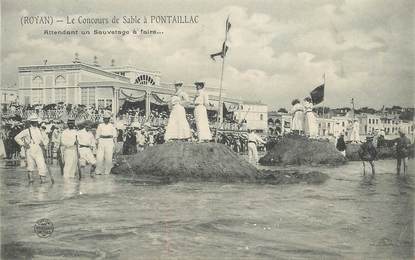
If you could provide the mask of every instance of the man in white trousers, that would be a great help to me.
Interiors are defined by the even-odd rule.
[[[24,146],[24,148],[27,152],[26,154],[27,166],[29,182],[32,183],[33,181],[33,172],[37,168],[41,183],[43,183],[46,178],[46,174],[48,173],[48,169],[45,160],[41,146],[47,147],[48,143],[48,137],[42,134],[38,126],[39,118],[35,115],[33,115],[28,118],[30,124],[29,128],[25,129],[15,136],[15,140],[20,146]]]
[[[89,130],[89,126],[87,122],[80,122],[78,125],[78,140],[79,150],[80,160],[79,162],[82,168],[89,164],[91,165],[90,175],[93,176],[93,172],[95,171],[96,164],[96,160],[94,155],[92,151],[95,149],[96,145],[96,141],[94,136]]]
[[[103,118],[104,123],[99,124],[96,133],[96,139],[98,140],[97,159],[97,164],[96,173],[97,175],[106,174],[110,174],[113,164],[112,162],[114,149],[114,145],[116,141],[117,135],[117,131],[114,125],[110,122],[111,114],[109,111],[105,111]]]
[[[256,164],[258,163],[258,159],[257,144],[261,143],[265,144],[265,141],[264,141],[250,129],[248,129],[248,156],[249,162],[254,162],[252,163]]]
[[[63,153],[64,163],[63,173],[64,178],[74,178],[77,171],[77,164],[79,160],[76,147],[77,131],[75,128],[75,119],[68,119],[67,124],[68,128],[63,131],[61,137],[61,145]]]

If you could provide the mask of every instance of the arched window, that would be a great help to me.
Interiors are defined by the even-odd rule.
[[[152,77],[151,77],[147,75],[141,75],[137,77],[135,81],[135,84],[146,85],[155,85],[155,82]]]
[[[42,77],[38,76],[35,76],[32,81],[32,88],[41,88],[43,85],[43,81]]]
[[[58,86],[62,86],[66,84],[66,80],[62,75],[58,75],[55,79],[55,85]]]

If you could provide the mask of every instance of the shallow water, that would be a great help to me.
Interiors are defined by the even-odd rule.
[[[341,167],[318,169],[329,174],[331,178],[322,185],[299,184],[274,186],[266,185],[208,183],[179,183],[164,185],[125,176],[98,176],[94,178],[87,176],[80,182],[76,180],[64,181],[57,170],[53,168],[56,183],[39,185],[38,178],[32,186],[27,183],[26,174],[22,168],[10,167],[1,162],[1,238],[3,259],[27,258],[42,259],[219,259],[377,259],[413,259],[413,198],[414,190],[413,175],[406,178],[398,178],[394,173],[394,161],[378,161],[376,178],[362,176],[361,163],[353,162]],[[50,218],[55,228],[51,238],[39,238],[33,231],[34,222],[42,218]],[[411,160],[410,169],[414,169],[414,164]]]

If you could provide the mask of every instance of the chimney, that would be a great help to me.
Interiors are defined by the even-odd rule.
[[[114,67],[115,65],[115,59],[111,59],[111,67]]]
[[[77,52],[74,54],[74,58],[73,63],[80,63],[79,56]]]
[[[97,56],[94,56],[94,58],[93,65],[97,67],[99,66],[98,63]]]

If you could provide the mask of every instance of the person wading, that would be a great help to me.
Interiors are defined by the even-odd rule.
[[[61,137],[61,144],[64,164],[63,173],[64,178],[74,178],[77,171],[77,167],[78,159],[76,143],[77,137],[77,131],[75,128],[75,119],[68,119],[67,124],[68,128],[63,131]]]
[[[344,156],[346,156],[346,145],[344,139],[344,135],[342,132],[339,137],[336,144],[336,149]]]
[[[376,174],[375,173],[375,165],[374,161],[376,160],[377,152],[376,148],[373,144],[373,138],[372,136],[368,136],[367,138],[366,136],[366,142],[361,145],[358,152],[359,156],[362,161],[363,165],[363,171],[364,175],[366,174],[365,169],[365,161],[366,161],[371,165],[372,171],[372,175]]]
[[[48,139],[41,132],[38,126],[39,118],[35,115],[28,117],[30,125],[27,129],[25,129],[15,136],[14,140],[21,146],[24,146],[26,153],[27,166],[29,182],[32,183],[33,181],[32,175],[37,166],[38,173],[40,177],[40,182],[43,183],[46,178],[46,174],[48,173],[48,169],[45,160],[42,150],[42,146],[46,147],[48,144]]]
[[[397,140],[396,146],[397,166],[397,174],[400,175],[401,167],[402,163],[404,168],[403,171],[404,175],[406,175],[407,171],[408,158],[409,158],[410,153],[410,149],[411,143],[409,139],[402,130],[399,130],[399,134],[400,136]]]
[[[116,141],[117,135],[117,131],[113,124],[110,122],[111,114],[109,111],[105,111],[103,118],[104,123],[99,124],[96,133],[96,137],[98,141],[97,158],[97,164],[96,173],[97,175],[106,174],[110,174],[113,164],[112,160],[114,151],[114,145]]]
[[[95,149],[96,143],[95,137],[93,135],[89,130],[90,125],[86,122],[83,122],[78,125],[79,130],[78,133],[78,140],[80,160],[79,162],[82,168],[83,167],[84,167],[88,164],[92,165],[91,166],[90,174],[92,178],[96,165],[96,160],[94,155],[92,151]]]

